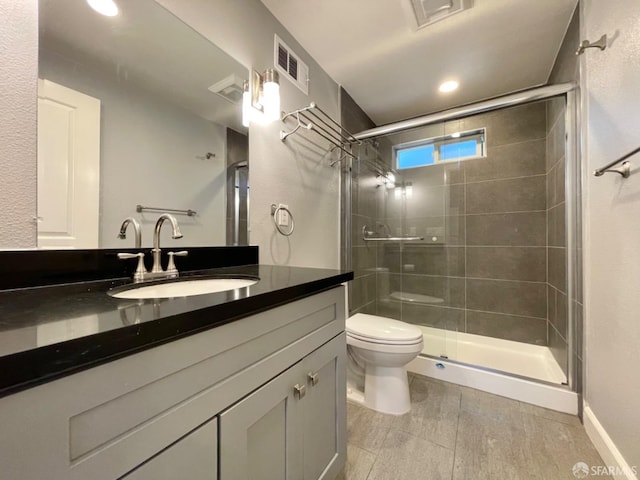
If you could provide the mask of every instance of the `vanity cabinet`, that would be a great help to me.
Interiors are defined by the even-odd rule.
[[[224,325],[160,345],[0,399],[0,462],[3,480],[117,480],[171,480],[308,479],[334,479],[346,461],[345,322],[344,287],[340,286]]]
[[[199,480],[217,480],[218,476],[217,466],[218,462],[217,445],[218,441],[217,418],[214,418],[144,463],[129,474],[122,478],[122,480],[176,480],[180,479]]]
[[[341,335],[308,356],[220,415],[220,470],[222,478],[240,480],[297,479],[302,480],[335,479],[342,465],[338,465],[344,438],[343,424],[344,415],[342,398],[344,377],[344,336]]]

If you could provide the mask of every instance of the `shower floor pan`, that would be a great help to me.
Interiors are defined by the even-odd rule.
[[[418,326],[424,333],[424,348],[422,354],[407,366],[409,371],[470,387],[556,410],[574,414],[577,412],[577,395],[566,387],[566,377],[548,347],[528,344],[477,335]]]

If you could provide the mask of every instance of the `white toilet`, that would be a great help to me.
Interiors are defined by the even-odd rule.
[[[401,415],[410,411],[410,399],[406,365],[423,350],[423,335],[418,327],[404,322],[373,315],[359,313],[346,320],[347,346],[349,356],[347,378],[347,393],[348,399],[382,413]]]

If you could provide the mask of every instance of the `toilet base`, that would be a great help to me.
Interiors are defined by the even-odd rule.
[[[367,365],[365,377],[365,386],[364,393],[352,385],[347,385],[347,399],[353,402],[382,413],[394,415],[402,415],[408,413],[411,409],[408,379],[406,368],[402,367],[384,367]]]

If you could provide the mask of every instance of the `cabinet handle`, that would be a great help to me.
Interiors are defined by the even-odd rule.
[[[299,399],[303,399],[306,394],[306,389],[305,385],[297,384],[294,387],[294,395]]]
[[[319,380],[318,373],[309,372],[307,375],[308,375],[308,378],[312,386],[314,386],[318,384]]]

